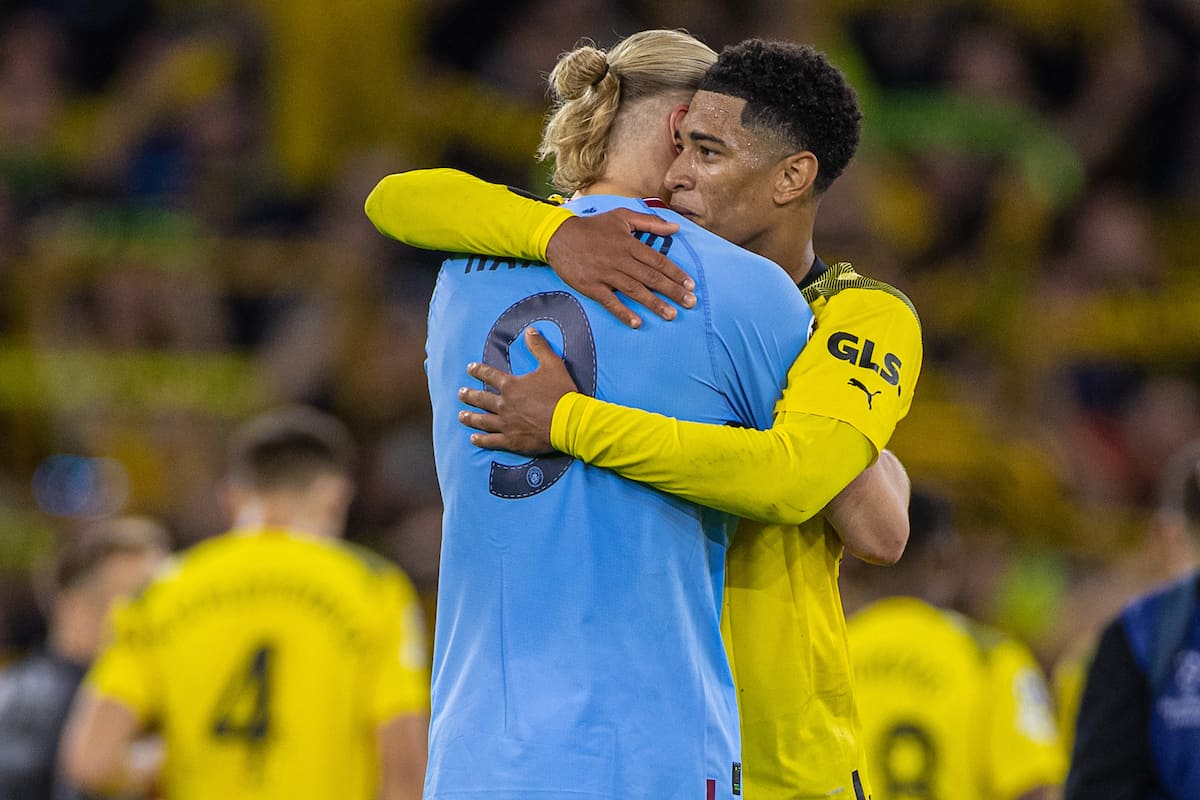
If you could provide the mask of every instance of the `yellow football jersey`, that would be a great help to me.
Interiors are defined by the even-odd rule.
[[[164,792],[172,800],[249,797],[280,800],[334,797],[361,800],[376,797],[379,768],[375,735],[378,724],[401,715],[428,713],[428,658],[421,612],[414,590],[397,568],[353,546],[279,530],[247,530],[227,534],[199,544],[114,616],[114,638],[85,679],[94,692],[129,707],[145,724],[158,727],[165,740]]]
[[[838,580],[842,545],[835,531],[816,514],[870,459],[847,471],[856,439],[880,450],[910,407],[923,356],[919,321],[908,299],[890,286],[858,275],[848,264],[834,264],[805,291],[816,318],[812,339],[791,367],[771,431],[749,431],[677,421],[571,394],[556,407],[551,438],[557,448],[641,482],[744,517],[728,551],[722,627],[738,693],[742,725],[745,792],[751,800],[840,796],[865,798],[870,794],[859,730]]]
[[[722,623],[741,708],[746,791],[749,798],[870,797],[871,791],[862,743],[838,579],[842,548],[838,535],[821,516],[794,526],[767,525],[743,519],[727,556],[726,587]],[[859,276],[848,263],[835,264],[804,291],[816,318],[812,337],[789,371],[787,386],[777,406],[776,429],[808,414],[840,420],[867,436],[876,449],[882,449],[910,407],[923,356],[918,317],[906,297],[888,285]]]
[[[741,721],[745,793],[748,800],[833,797],[864,800],[871,795],[862,743],[840,595],[837,583],[842,549],[838,536],[820,516],[798,526],[771,525],[742,520],[728,552],[722,629],[737,691]]]
[[[1039,786],[1058,786],[1065,774],[1065,760],[1044,678],[1030,651],[1019,642],[953,612],[939,609],[915,598],[898,597],[881,600],[853,616],[848,626],[858,699],[877,800],[921,800],[925,798],[954,798],[958,800],[1011,800]]]

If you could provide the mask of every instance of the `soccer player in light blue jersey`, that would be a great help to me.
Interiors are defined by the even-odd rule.
[[[578,191],[570,209],[583,216],[626,207],[678,224],[678,232],[646,239],[696,279],[697,308],[669,324],[653,316],[636,332],[566,286],[542,264],[471,256],[444,263],[430,307],[427,369],[434,414],[435,455],[445,508],[434,661],[427,799],[727,798],[740,794],[740,755],[734,688],[718,625],[730,518],[559,455],[529,459],[474,448],[457,416],[467,408],[457,397],[466,362],[479,361],[522,372],[534,366],[522,333],[533,325],[562,351],[582,392],[690,420],[766,428],[789,367],[804,344],[812,314],[784,270],[695,226],[655,200],[632,199],[661,194],[659,179],[674,158],[674,127],[715,53],[691,37],[674,31],[649,31],[629,37],[606,54],[586,46],[564,56],[550,77],[561,103],[547,127],[543,148],[556,156],[556,182]],[[368,215],[386,233],[386,207],[368,198]]]

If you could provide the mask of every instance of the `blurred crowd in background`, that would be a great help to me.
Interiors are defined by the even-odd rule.
[[[179,548],[222,530],[217,484],[227,431],[255,411],[287,401],[308,402],[333,412],[352,427],[366,454],[349,535],[399,562],[428,599],[435,589],[440,519],[423,370],[425,310],[440,256],[409,250],[377,234],[361,211],[366,193],[386,173],[427,166],[457,166],[489,179],[548,193],[547,169],[533,158],[547,100],[544,78],[559,54],[587,35],[603,46],[641,28],[684,27],[717,49],[751,35],[812,42],[852,77],[867,116],[860,155],[823,202],[816,238],[818,253],[903,288],[921,313],[928,356],[915,403],[892,443],[916,483],[949,496],[974,557],[964,610],[1027,638],[1047,665],[1136,591],[1168,575],[1150,544],[1155,482],[1171,450],[1200,434],[1200,3],[1190,0],[537,0],[359,0],[335,5],[314,0],[0,0],[0,661],[41,635],[32,577],[55,544],[98,516],[132,512],[162,519]]]

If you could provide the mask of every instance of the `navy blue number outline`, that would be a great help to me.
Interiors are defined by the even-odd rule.
[[[559,290],[531,295],[515,303],[503,312],[490,329],[486,339],[482,362],[511,373],[510,347],[533,322],[547,321],[556,325],[563,335],[563,357],[568,371],[581,393],[594,397],[597,383],[597,359],[592,328],[581,303],[571,294]],[[546,490],[561,478],[575,458],[562,454],[553,454],[534,458],[522,464],[511,466],[492,461],[489,476],[489,492],[495,496],[507,499],[528,498]],[[488,391],[497,391],[485,385]]]

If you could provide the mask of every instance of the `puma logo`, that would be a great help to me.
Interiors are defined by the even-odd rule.
[[[871,392],[866,385],[855,378],[850,378],[848,384],[856,387],[862,390],[866,396],[869,411],[871,410],[874,396],[881,394],[881,391]]]

